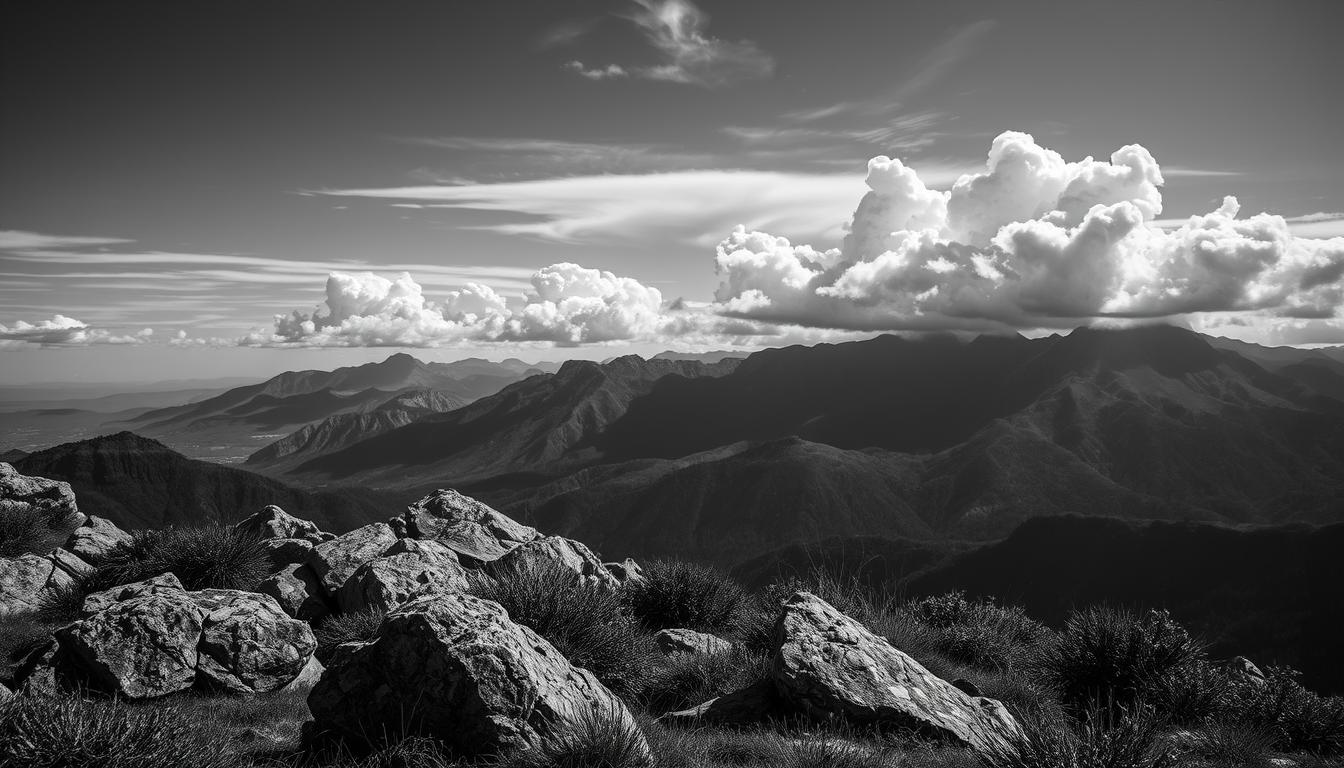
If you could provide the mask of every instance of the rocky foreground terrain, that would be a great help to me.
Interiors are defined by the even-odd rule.
[[[1083,609],[1050,628],[1013,609],[952,594],[905,602],[820,575],[748,592],[713,569],[679,561],[606,562],[581,542],[544,533],[454,490],[435,490],[392,517],[337,535],[270,505],[229,526],[126,531],[109,519],[83,515],[68,484],[24,475],[0,463],[0,766],[448,766],[1133,766],[1326,765],[1344,746],[1344,703],[1308,692],[1289,670],[1208,659],[1200,644],[1165,614]]]

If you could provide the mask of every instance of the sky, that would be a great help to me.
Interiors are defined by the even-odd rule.
[[[1326,2],[799,2],[794,0],[426,1],[56,2],[7,10],[0,43],[0,384],[66,381],[137,381],[255,375],[380,359],[400,347],[435,361],[466,357],[550,359],[836,341],[886,332],[1049,333],[1083,325],[1168,322],[1266,344],[1344,343],[1344,156],[1339,148],[1344,62],[1333,34],[1344,22],[1344,3]]]

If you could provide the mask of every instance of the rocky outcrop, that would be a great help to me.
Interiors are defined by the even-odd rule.
[[[240,532],[253,535],[261,539],[302,539],[316,544],[333,539],[335,535],[321,531],[315,523],[292,516],[276,505],[268,505],[240,522],[234,528]]]
[[[312,554],[314,547],[313,542],[300,538],[276,538],[263,541],[263,546],[266,551],[271,573],[279,571],[291,565],[307,563]]]
[[[213,687],[236,693],[260,693],[279,689],[297,678],[312,658],[317,645],[308,624],[288,618],[274,599],[263,595],[232,590],[210,590],[191,593],[194,601],[206,611],[199,645],[198,676]]]
[[[646,579],[640,566],[632,559],[628,558],[623,561],[603,563],[606,570],[622,585],[637,583]]]
[[[400,535],[411,538],[437,540],[454,550],[467,565],[494,561],[521,543],[534,540],[540,536],[536,529],[518,523],[483,503],[450,489],[439,489],[409,506],[403,515],[390,521]]]
[[[262,581],[257,588],[258,593],[272,597],[287,615],[311,622],[323,618],[332,611],[321,584],[312,570],[307,564],[301,563],[286,566]]]
[[[128,545],[132,542],[132,536],[107,519],[95,516],[89,516],[83,525],[75,529],[65,544],[65,548],[85,560],[95,564],[120,547]]]
[[[392,528],[386,523],[372,523],[315,546],[307,562],[328,595],[334,597],[349,578],[362,565],[384,554],[398,539]]]
[[[20,514],[31,515],[39,519],[51,530],[66,531],[81,524],[85,519],[79,511],[73,491],[68,483],[45,478],[22,475],[9,463],[0,462],[0,514]]]
[[[12,558],[0,558],[0,617],[7,614],[29,612],[37,609],[45,597],[55,590],[73,585],[75,579],[49,555],[30,554]]]
[[[511,754],[540,750],[555,745],[587,718],[608,718],[638,734],[638,727],[625,705],[589,672],[571,665],[551,644],[531,630],[513,623],[498,604],[461,594],[451,593],[416,599],[388,615],[373,641],[341,645],[308,700],[318,731],[350,734],[412,731],[440,739],[465,756]]]
[[[677,628],[661,630],[655,634],[654,638],[660,650],[666,655],[683,654],[711,654],[732,650],[732,643],[714,635],[699,632],[688,629]]]
[[[787,600],[775,629],[778,646],[774,661],[773,679],[781,696],[807,715],[824,718],[837,716],[856,724],[906,728],[981,751],[1007,748],[1007,740],[1020,729],[1011,714],[997,700],[970,696],[929,672],[919,663],[813,594],[800,591]]]
[[[151,698],[193,688],[257,694],[287,687],[306,672],[312,674],[310,663],[317,644],[307,623],[289,618],[275,600],[264,595],[231,590],[184,591],[175,577],[167,575],[88,596],[85,603],[86,617],[55,632],[55,643],[24,664],[22,675],[28,687],[44,691],[58,686],[83,685],[131,699]]]
[[[415,596],[436,592],[461,591],[467,588],[467,576],[455,553],[445,545],[433,540],[399,539],[381,556],[360,566],[337,592],[336,601],[341,611],[347,613],[365,611],[388,612]]]
[[[484,565],[484,570],[492,577],[498,580],[514,578],[541,570],[558,574],[566,574],[573,582],[586,586],[613,590],[619,587],[619,583],[597,556],[582,543],[557,536],[546,536],[519,544],[497,559]]]

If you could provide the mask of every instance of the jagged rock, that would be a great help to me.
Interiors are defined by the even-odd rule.
[[[482,503],[452,490],[439,489],[409,506],[404,514],[392,521],[399,534],[410,538],[439,540],[468,560],[483,563],[495,560],[519,544],[538,538],[540,534],[533,528],[522,525]]]
[[[560,568],[573,574],[573,580],[582,585],[614,590],[620,585],[595,554],[580,542],[556,536],[545,536],[516,546],[495,560],[486,564],[483,568],[489,575],[498,580],[514,578],[547,566]]]
[[[387,612],[415,596],[433,592],[461,591],[467,587],[466,572],[460,564],[455,553],[445,545],[433,540],[400,539],[390,547],[384,555],[360,566],[337,592],[337,604],[342,612],[349,613],[370,610]]]
[[[52,557],[28,553],[14,558],[0,558],[0,615],[33,611],[38,608],[44,596],[53,590],[72,585],[74,580],[67,572],[58,566]]]
[[[179,591],[137,597],[113,604],[95,615],[62,628],[56,634],[61,647],[96,688],[131,699],[151,698],[190,688],[194,684],[205,611],[188,594]]]
[[[689,654],[711,654],[732,650],[732,643],[714,635],[681,628],[659,630],[653,637],[660,650],[665,654],[670,655],[682,653]]]
[[[276,538],[262,541],[270,564],[270,571],[274,573],[294,564],[305,564],[311,556],[314,548],[314,543],[306,539],[298,538]]]
[[[82,616],[88,617],[105,610],[116,603],[140,597],[162,594],[185,593],[185,588],[175,574],[169,572],[141,581],[115,587],[87,595],[84,600],[81,610]]]
[[[257,588],[258,593],[272,597],[288,616],[312,622],[326,616],[331,610],[320,582],[307,564],[301,563],[287,566],[262,581]]]
[[[57,548],[49,556],[56,567],[63,571],[73,579],[80,580],[90,575],[95,571],[94,567],[73,553],[63,548]]]
[[[59,646],[54,638],[49,638],[43,643],[33,648],[14,665],[12,676],[15,691],[29,694],[48,695],[55,695],[61,690],[63,681],[58,678],[54,663]]]
[[[1229,671],[1255,686],[1265,686],[1267,682],[1264,674],[1257,665],[1245,657],[1236,655],[1225,664]]]
[[[317,645],[308,623],[290,618],[270,596],[233,590],[208,589],[192,593],[192,598],[206,611],[199,647],[198,676],[215,686],[236,693],[263,693],[281,688],[297,678],[312,658]]]
[[[774,630],[779,647],[774,660],[773,679],[782,697],[806,714],[818,717],[838,716],[858,725],[888,725],[907,728],[977,749],[1007,748],[1007,739],[1020,730],[1014,718],[997,700],[969,696],[931,673],[919,663],[813,594],[799,591],[787,600]]]
[[[296,677],[279,689],[281,692],[310,691],[317,683],[325,672],[325,668],[316,656],[312,656]]]
[[[637,583],[646,579],[640,566],[632,559],[628,558],[623,561],[604,563],[604,568],[622,585]]]
[[[339,589],[360,566],[382,555],[397,541],[397,537],[389,525],[382,523],[372,523],[315,546],[307,562],[328,594],[334,598]]]
[[[130,544],[132,540],[132,536],[107,519],[95,516],[89,516],[83,525],[75,529],[65,544],[65,548],[85,560],[95,564],[119,547]]]
[[[639,729],[625,705],[586,670],[571,665],[551,644],[528,628],[512,623],[500,605],[463,594],[450,593],[417,599],[388,614],[374,640],[340,645],[324,676],[307,698],[318,731],[341,733],[417,732],[442,740],[466,756],[511,754],[542,749],[571,732],[583,717],[614,718],[622,728]]]
[[[261,539],[302,539],[316,544],[336,538],[331,534],[321,531],[315,523],[292,516],[276,505],[269,505],[238,523],[234,528],[240,532],[253,534]]]
[[[84,523],[84,516],[79,512],[74,493],[68,483],[40,477],[27,476],[18,472],[11,464],[0,462],[0,513],[13,513],[22,512],[34,514],[46,523],[48,529],[64,531]]]

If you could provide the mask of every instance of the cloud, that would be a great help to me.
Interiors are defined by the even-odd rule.
[[[708,16],[688,0],[632,0],[638,8],[627,17],[640,29],[662,59],[658,64],[647,66],[625,66],[614,64],[591,66],[577,60],[568,62],[566,67],[586,78],[596,80],[630,76],[645,79],[694,85],[710,88],[724,87],[743,81],[768,77],[774,73],[775,60],[749,40],[727,41],[707,35]]]
[[[880,156],[870,161],[866,193],[855,210],[842,246],[823,251],[763,232],[739,227],[717,246],[718,311],[740,318],[849,329],[995,329],[1073,326],[1081,320],[1104,317],[1155,318],[1198,312],[1266,312],[1285,317],[1314,318],[1334,316],[1344,299],[1344,238],[1313,240],[1295,236],[1284,218],[1263,213],[1242,220],[1236,200],[1228,197],[1219,209],[1166,230],[1155,222],[1162,209],[1162,170],[1144,147],[1128,144],[1103,161],[1068,162],[1023,133],[1006,132],[993,141],[984,171],[961,177],[948,192],[933,191],[903,162]]]
[[[391,280],[372,273],[332,273],[327,279],[325,307],[309,313],[297,311],[276,317],[272,331],[252,333],[241,341],[246,346],[385,346],[430,347],[469,342],[501,342],[541,341],[567,345],[628,340],[654,335],[663,322],[661,292],[633,279],[562,262],[538,269],[530,279],[531,288],[513,306],[490,287],[474,283],[446,294],[439,303],[426,298],[420,285],[406,272]]]
[[[34,250],[114,245],[128,243],[133,241],[118,238],[83,236],[73,236],[55,235],[17,230],[0,230],[0,251],[23,250]]]
[[[35,345],[47,347],[70,346],[138,344],[148,342],[154,333],[149,327],[132,334],[118,335],[103,329],[94,328],[79,320],[58,313],[50,320],[44,320],[33,323],[20,320],[9,326],[0,323],[0,347],[17,347],[27,345]]]

